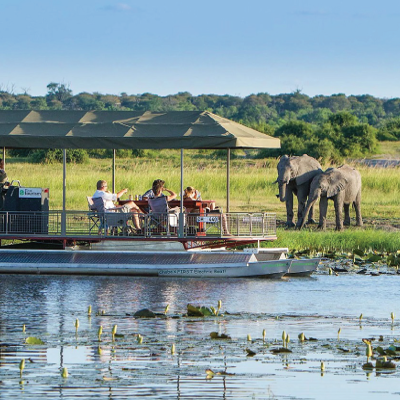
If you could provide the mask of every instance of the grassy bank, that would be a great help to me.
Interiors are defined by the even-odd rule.
[[[323,232],[307,230],[302,231],[298,231],[278,229],[278,240],[269,245],[271,247],[288,247],[292,252],[302,251],[309,249],[311,253],[316,252],[326,253],[331,251],[344,252],[353,252],[353,250],[358,249],[364,252],[380,251],[385,252],[395,252],[400,249],[400,234],[397,232],[388,232],[384,230],[367,228],[363,229],[350,228],[342,232],[329,231]]]
[[[346,249],[350,251],[354,248],[396,249],[400,248],[398,234],[372,228],[382,226],[382,220],[390,226],[399,219],[400,193],[400,181],[397,168],[371,168],[360,166],[363,183],[362,204],[363,219],[367,222],[366,229],[348,229],[343,233],[334,232],[331,225],[327,233],[310,231],[295,232],[279,230],[276,245],[299,249],[307,247]],[[284,221],[286,213],[284,204],[279,202],[276,196],[278,189],[274,182],[277,176],[276,169],[277,160],[271,159],[256,160],[239,158],[232,160],[230,184],[231,202],[231,211],[265,211],[276,212],[278,220]],[[141,194],[151,187],[152,181],[157,178],[165,179],[168,187],[179,193],[180,181],[180,166],[179,151],[162,151],[156,159],[136,158],[117,159],[116,172],[116,189],[129,188],[129,194]],[[200,190],[204,199],[215,199],[218,205],[226,206],[226,162],[222,159],[214,159],[209,152],[187,151],[185,155],[184,166],[185,171],[184,184],[194,186]],[[86,196],[94,194],[97,179],[106,179],[111,184],[112,176],[112,161],[108,159],[92,159],[86,164],[68,164],[67,169],[67,209],[78,210],[87,210]],[[7,162],[7,172],[10,179],[18,179],[24,187],[50,187],[50,209],[62,209],[62,164],[43,165],[27,163],[23,159],[9,158]],[[334,222],[333,204],[329,204],[328,221]],[[318,217],[318,207],[315,212]]]

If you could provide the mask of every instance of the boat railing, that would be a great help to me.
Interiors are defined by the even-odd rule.
[[[198,214],[192,213],[177,214],[165,213],[137,214],[140,230],[135,227],[134,215],[129,213],[99,213],[95,211],[59,211],[55,210],[46,212],[32,211],[0,211],[0,238],[14,237],[19,238],[45,237],[87,238],[131,237],[142,238],[163,238],[167,237],[192,238],[212,238],[231,237],[268,239],[276,236],[276,214],[261,212],[239,212]],[[183,223],[179,224],[180,215],[183,215]],[[179,225],[183,225],[183,232],[179,232]]]

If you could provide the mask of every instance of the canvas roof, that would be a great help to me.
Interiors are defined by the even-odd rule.
[[[119,149],[125,148],[138,149],[197,149],[240,148],[280,148],[280,140],[257,131],[235,122],[205,111],[138,112],[132,111],[34,111],[26,110],[6,111],[0,110],[0,147],[15,148],[48,148]]]

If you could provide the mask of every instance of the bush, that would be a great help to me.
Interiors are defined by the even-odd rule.
[[[39,163],[45,163],[49,164],[58,162],[62,162],[63,158],[63,149],[39,149],[33,151],[30,156],[32,162]],[[88,154],[86,150],[82,149],[68,149],[66,153],[66,159],[67,163],[84,163],[88,161]]]

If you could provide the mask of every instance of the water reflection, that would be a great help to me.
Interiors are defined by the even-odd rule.
[[[194,279],[111,277],[82,277],[1,275],[0,296],[0,393],[7,398],[18,397],[21,393],[28,398],[110,398],[117,399],[146,396],[153,398],[270,398],[289,396],[293,398],[320,398],[321,393],[331,393],[338,397],[349,398],[349,394],[371,398],[371,387],[364,386],[368,377],[374,391],[396,392],[395,379],[382,379],[381,373],[368,375],[360,368],[361,362],[354,349],[359,346],[358,353],[363,352],[361,338],[383,335],[386,344],[393,340],[398,324],[390,318],[391,311],[400,316],[398,301],[398,276],[384,276],[376,277],[351,275],[335,277],[321,274],[309,279],[295,279],[276,281],[252,279]],[[225,315],[218,318],[172,318],[184,313],[188,302],[216,307],[221,298]],[[168,303],[170,318],[140,319],[131,318],[135,311],[145,308],[162,313]],[[283,330],[290,334],[292,354],[274,355],[268,350],[281,345],[280,337]],[[30,346],[22,344],[27,336],[38,336],[45,342],[45,346]],[[232,341],[216,341],[208,338],[212,331],[231,335]],[[25,357],[24,385],[19,385],[18,361]],[[316,342],[299,343],[296,336],[300,333],[320,339]],[[121,336],[112,343],[111,330],[115,323]],[[61,379],[60,372],[65,365],[71,376],[66,380]],[[205,369],[211,369],[218,373],[211,379],[206,379]],[[102,341],[98,342],[97,329],[101,324],[104,329]],[[350,354],[339,353],[337,346],[351,348]],[[247,346],[256,352],[255,357],[247,358]],[[267,347],[262,342],[262,329],[267,331]],[[75,335],[74,320],[80,319],[79,332]],[[325,361],[326,369],[322,375],[320,369],[321,358]],[[139,332],[143,337],[143,345],[136,343]],[[92,317],[86,316],[89,304],[93,310]],[[176,345],[176,354],[170,352],[172,343]],[[339,341],[336,334],[340,326],[342,332]],[[246,341],[247,333],[254,339],[250,342]],[[26,324],[26,334],[22,332],[22,324]],[[385,378],[399,377],[397,372]],[[361,322],[358,317],[362,312],[364,317]],[[98,315],[103,309],[106,314]]]

